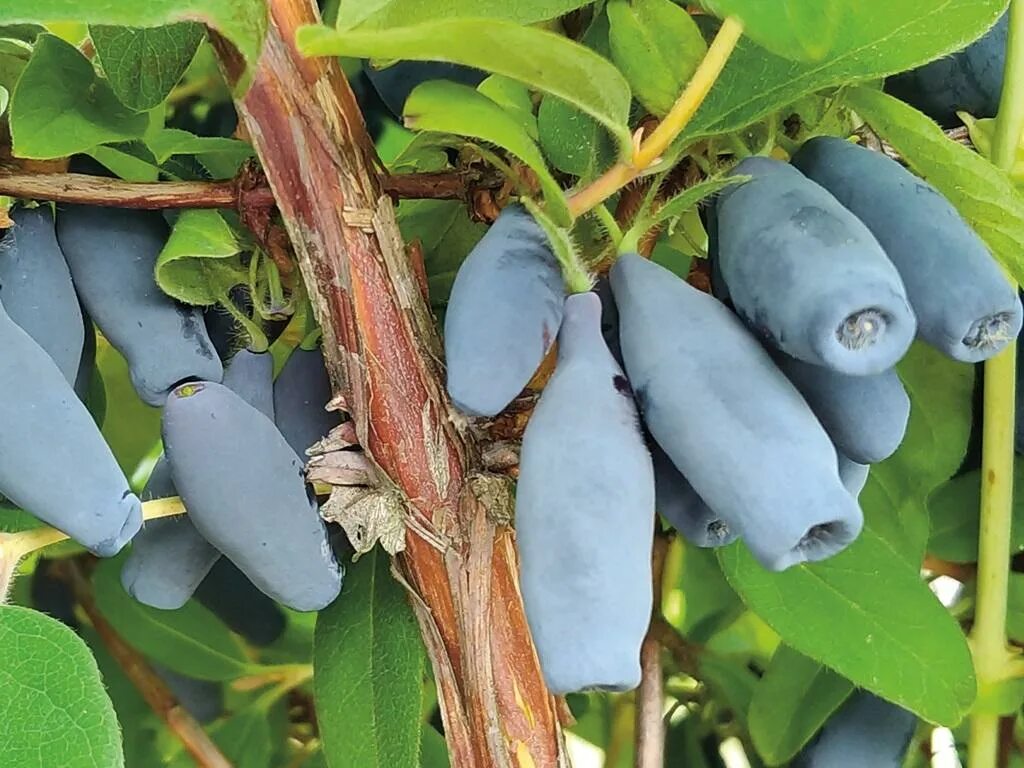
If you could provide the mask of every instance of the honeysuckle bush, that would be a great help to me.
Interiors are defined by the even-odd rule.
[[[486,193],[500,206],[522,198],[550,236],[570,287],[583,291],[615,254],[639,248],[680,277],[705,275],[708,243],[702,206],[731,182],[722,178],[739,159],[758,154],[785,159],[814,135],[852,137],[897,156],[951,201],[1014,281],[1024,279],[1024,200],[1017,152],[1021,116],[962,115],[972,143],[882,90],[883,78],[947,56],[983,35],[1006,10],[1006,0],[786,0],[712,0],[684,5],[662,0],[473,0],[325,0],[321,23],[301,29],[294,43],[305,56],[339,57],[357,93],[380,158],[391,173],[465,171],[497,175],[503,182]],[[919,723],[905,766],[928,766],[932,729],[949,728],[964,759],[984,768],[1001,719],[1015,734],[1024,693],[1016,643],[1024,643],[1024,581],[1009,556],[1021,548],[1013,481],[1013,347],[985,366],[954,362],[918,341],[897,367],[912,404],[906,437],[894,455],[872,467],[860,500],[866,522],[857,542],[832,559],[771,574],[738,542],[717,550],[696,548],[668,530],[653,634],[663,645],[665,765],[717,766],[738,742],[751,765],[787,765],[857,687],[917,715]],[[438,767],[450,764],[432,674],[412,611],[380,545],[356,558],[343,546],[346,573],[341,597],[317,615],[260,605],[281,630],[268,645],[223,620],[213,598],[194,599],[176,611],[159,611],[131,600],[117,578],[124,556],[98,561],[10,504],[0,514],[0,561],[9,589],[0,613],[0,764],[14,766],[204,766],[124,671],[125,658],[142,658],[194,715],[232,766]],[[244,128],[236,128],[232,102],[249,86],[268,26],[263,0],[104,0],[9,0],[0,7],[0,164],[25,173],[63,170],[72,155],[111,176],[135,182],[229,180],[254,159]],[[255,341],[271,319],[288,325],[270,348],[279,365],[315,331],[297,274],[283,275],[268,248],[233,211],[179,210],[154,274],[162,291],[184,303],[228,309]],[[100,336],[88,404],[135,492],[141,490],[160,451],[159,414],[135,395],[124,359]],[[402,236],[422,251],[430,306],[440,322],[457,268],[487,229],[488,206],[449,199],[408,199],[396,205]],[[578,766],[634,764],[636,693],[570,693],[569,749]],[[388,111],[363,73],[362,61],[454,62],[480,72],[470,83],[436,79],[412,89],[400,120]],[[1012,22],[1006,90],[1024,88],[1024,39]],[[232,88],[223,80],[211,34],[231,45],[246,70]],[[147,506],[147,517],[181,510]],[[1024,759],[1011,739],[1010,766]]]

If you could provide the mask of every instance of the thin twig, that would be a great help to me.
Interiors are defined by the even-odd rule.
[[[658,615],[652,619],[650,632],[672,656],[680,670],[689,675],[696,676],[698,669],[698,656],[702,650],[701,646],[692,643],[685,638],[662,616]]]
[[[179,739],[201,768],[233,768],[231,764],[198,723],[179,703],[164,683],[140,655],[121,638],[97,608],[90,586],[76,563],[68,559],[65,566],[77,600],[107,649],[152,709]]]
[[[652,625],[642,643],[640,656],[642,677],[636,696],[635,723],[635,741],[634,762],[635,768],[662,768],[664,761],[665,728],[663,716],[664,696],[664,685],[661,658],[662,647],[653,627],[661,613],[662,585],[665,561],[668,548],[668,541],[660,532],[655,534],[652,558],[653,599]]]
[[[0,195],[36,200],[138,209],[169,209],[184,208],[207,209],[269,208],[275,205],[273,193],[265,181],[249,187],[235,179],[223,181],[133,182],[75,173],[17,174],[0,172]],[[464,171],[401,174],[383,177],[383,190],[395,199],[468,199],[476,190],[499,188],[503,180],[492,172]]]

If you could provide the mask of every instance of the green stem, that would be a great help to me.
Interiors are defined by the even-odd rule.
[[[1006,640],[1006,618],[1013,490],[1014,420],[1016,366],[1015,362],[1016,344],[1011,344],[1005,351],[985,363],[982,477],[987,479],[981,490],[980,528],[975,619],[971,640],[980,697],[1004,680],[1011,657]],[[1016,151],[1024,126],[1024,0],[1012,0],[1011,5],[1003,91],[995,127],[992,162],[1001,169],[1009,172],[1013,165]],[[998,749],[998,715],[978,713],[971,717],[968,764],[972,766],[992,766],[996,764]]]
[[[593,212],[601,224],[605,229],[615,247],[618,248],[619,244],[623,238],[623,233],[621,228],[607,207],[602,203],[594,208]]]
[[[568,291],[573,294],[590,291],[593,286],[593,281],[588,270],[581,260],[576,247],[568,232],[554,223],[531,199],[523,197],[519,200],[527,209],[541,228],[545,231],[553,253],[561,268]]]
[[[268,339],[260,326],[243,312],[238,307],[227,293],[221,296],[219,302],[243,328],[249,337],[250,342],[247,346],[251,352],[265,352],[269,347]],[[254,302],[259,300],[254,297]]]
[[[304,325],[303,330],[303,336],[298,346],[302,349],[308,351],[315,349],[319,343],[322,336],[322,328],[317,324],[311,301],[306,294],[302,301],[303,321]]]
[[[265,270],[268,284],[269,302],[269,311],[273,314],[279,314],[287,309],[287,305],[284,295],[284,291],[280,277],[280,273],[276,264],[273,260],[268,258],[265,263]]]

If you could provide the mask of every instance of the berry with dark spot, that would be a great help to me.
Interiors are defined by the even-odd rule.
[[[559,694],[587,689],[620,691],[635,688],[640,679],[639,653],[652,608],[651,555],[654,520],[654,483],[651,459],[644,442],[635,405],[613,382],[624,376],[601,336],[601,301],[594,292],[568,296],[559,341],[558,363],[530,420],[523,439],[515,512],[522,592],[526,614],[546,681],[552,692]]]

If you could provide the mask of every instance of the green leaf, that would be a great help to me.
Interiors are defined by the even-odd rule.
[[[699,676],[711,689],[715,696],[732,710],[736,720],[741,726],[746,727],[747,716],[757,679],[747,664],[747,660],[742,657],[722,656],[706,653],[699,658]]]
[[[859,499],[868,524],[913,566],[920,565],[929,537],[928,495],[957,472],[966,454],[973,418],[974,366],[954,361],[924,343],[916,342],[896,368],[911,401],[910,417],[904,440],[895,454],[872,468],[867,484]]]
[[[147,116],[129,111],[118,101],[106,81],[98,76],[91,63],[75,47],[52,35],[41,35],[37,42],[31,58],[21,75],[13,95],[10,118],[10,127],[14,151],[17,156],[32,159],[45,159],[64,156],[89,149],[98,144],[135,139],[142,136],[147,126]]]
[[[481,82],[477,90],[502,107],[520,123],[530,138],[536,141],[538,137],[536,118],[534,114],[534,107],[529,90],[524,84],[499,75],[491,75]]]
[[[853,684],[836,673],[785,645],[780,645],[764,675],[755,687],[749,713],[749,727],[752,740],[762,758],[770,766],[780,765],[791,759],[811,738],[853,690]]]
[[[474,88],[445,80],[427,81],[414,89],[407,99],[404,109],[404,122],[410,129],[450,133],[481,139],[506,149],[525,163],[536,173],[543,192],[549,213],[561,225],[568,226],[572,221],[562,189],[548,170],[540,151],[519,122],[499,105]]]
[[[97,146],[84,152],[123,180],[137,182],[156,182],[159,178],[161,168],[145,158],[139,157],[137,152],[131,151],[139,147],[137,143],[114,146]]]
[[[747,181],[751,177],[739,175],[733,176],[721,176],[708,178],[689,187],[668,200],[647,220],[648,227],[676,219],[706,199],[716,194],[730,185]]]
[[[32,50],[31,45],[19,40],[0,37],[0,86],[10,95],[14,90],[20,76],[31,56]],[[4,112],[0,108],[0,113]]]
[[[64,768],[124,768],[120,732],[112,704],[105,691],[96,663],[84,642],[69,628],[39,612],[17,606],[0,606],[0,684],[4,692],[0,700],[0,765],[24,767],[60,766]]]
[[[202,25],[195,23],[181,23],[152,28],[136,28],[102,25],[90,25],[89,32],[100,63],[112,89],[122,104],[135,111],[145,111],[160,105],[178,82],[194,56],[205,33]]]
[[[37,37],[46,32],[46,28],[38,24],[0,24],[0,38],[5,38],[13,40],[18,40],[29,44],[34,43]]]
[[[822,60],[833,46],[842,13],[859,13],[868,22],[881,16],[881,9],[875,6],[865,6],[856,0],[777,0],[768,4],[762,0],[705,0],[703,4],[719,17],[736,16],[743,22],[745,35],[774,54],[789,59]]]
[[[874,79],[915,67],[940,56],[958,50],[985,32],[1005,9],[1005,0],[891,0],[883,4],[850,3],[845,5],[837,26],[841,30],[825,61],[813,63],[790,61],[770,53],[749,41],[741,41],[714,87],[681,138],[681,143],[686,144],[707,136],[735,131],[813,92],[862,80]],[[763,3],[766,11],[776,7],[775,3]]]
[[[668,723],[665,744],[665,766],[673,766],[681,768],[720,768],[724,765],[716,751],[712,762],[705,748],[709,727],[697,717],[688,716],[684,718],[674,718]]]
[[[450,768],[450,760],[446,743],[444,737],[428,724],[423,724],[422,729],[420,763],[420,768]]]
[[[717,551],[725,575],[750,608],[769,624],[791,648],[828,666],[851,681],[914,712],[931,722],[953,726],[968,712],[977,692],[970,652],[960,627],[920,579],[918,570],[867,526],[852,547],[821,563],[799,565],[779,574],[763,570],[740,542]]]
[[[270,768],[274,750],[268,713],[265,707],[254,705],[246,708],[214,727],[211,734],[215,741],[232,765],[248,768]]]
[[[234,286],[247,281],[247,273],[237,257],[244,245],[238,241],[235,231],[218,211],[189,209],[182,212],[175,224],[170,236],[157,260],[155,271],[157,283],[165,293],[185,303],[199,305],[211,305],[218,302]]]
[[[895,98],[869,88],[855,88],[846,93],[846,102],[902,155],[912,169],[944,195],[973,227],[1017,282],[1024,281],[1024,194],[1016,188],[1005,173],[968,148],[948,138],[931,119]]]
[[[927,505],[931,523],[931,534],[928,544],[928,552],[942,559],[960,563],[977,562],[980,524],[979,512],[982,477],[981,470],[975,470],[954,478],[937,489],[928,499]],[[1013,498],[1013,524],[1010,538],[1011,553],[1016,554],[1024,551],[1024,497],[1018,492]],[[1014,488],[1024,488],[1024,459],[1017,458],[1014,463]]]
[[[346,29],[358,27],[363,30],[408,26],[441,18],[471,17],[481,19],[501,19],[525,25],[556,18],[588,4],[591,0],[512,0],[508,2],[481,2],[477,0],[432,0],[428,3],[418,0],[339,0],[338,27]]]
[[[550,163],[560,171],[577,176],[581,184],[593,179],[615,160],[615,147],[610,135],[596,120],[559,98],[552,96],[544,96],[538,110],[538,133],[540,146]],[[595,11],[594,17],[580,42],[603,57],[610,58],[609,29],[607,14],[602,11]]]
[[[254,150],[249,143],[231,138],[211,137],[201,137],[180,129],[166,128],[153,135],[146,138],[145,142],[159,164],[163,164],[173,157],[183,155],[194,155],[210,170],[214,178],[231,178],[243,162],[254,156]]]
[[[378,546],[347,571],[342,596],[319,614],[314,641],[314,684],[318,719],[328,765],[338,768],[392,768],[418,765],[421,733],[419,714],[424,668],[424,653],[417,625],[402,588],[390,574],[389,556]]]
[[[563,172],[577,176],[584,183],[593,179],[614,160],[615,154],[613,145],[607,133],[594,119],[554,96],[544,96],[538,111],[538,131],[540,143],[547,158],[554,167]]]
[[[686,637],[696,643],[704,644],[717,632],[738,618],[744,611],[744,607],[735,591],[724,577],[719,563],[713,551],[687,544],[683,551],[683,567],[679,586],[684,600],[684,615],[680,628]]]
[[[624,234],[618,249],[623,253],[637,250],[641,238],[654,227],[667,222],[667,236],[659,239],[656,249],[660,246],[667,256],[667,250],[690,257],[682,260],[674,259],[675,265],[663,264],[684,279],[688,273],[690,260],[694,256],[706,256],[707,235],[695,209],[699,203],[730,185],[747,181],[748,176],[716,176],[697,183],[671,198],[658,209],[651,211],[643,211],[637,216],[632,225]],[[652,258],[661,263],[652,253]]]
[[[600,122],[616,137],[623,157],[631,156],[632,142],[628,121],[631,96],[628,83],[611,63],[587,48],[554,33],[505,21],[474,19],[456,19],[426,22],[419,25],[380,31],[340,31],[321,26],[301,27],[296,37],[300,48],[306,55],[335,55],[393,59],[448,61],[473,67],[512,78],[536,89],[563,99]]]
[[[200,22],[217,30],[237,48],[251,70],[259,55],[267,25],[266,0],[147,0],[141,3],[134,0],[112,0],[83,2],[79,0],[32,0],[32,2],[5,2],[0,5],[0,24],[25,23],[48,23],[60,21],[84,22],[89,24],[141,28],[159,27],[178,22]],[[244,88],[248,81],[244,77],[239,85]]]
[[[262,667],[247,660],[243,646],[212,613],[192,600],[180,609],[170,611],[158,610],[142,604],[130,597],[121,586],[119,575],[124,555],[101,561],[93,576],[95,596],[99,610],[123,638],[140,652],[178,673],[203,680],[224,681],[259,672]]]
[[[627,79],[638,101],[653,114],[660,117],[667,114],[706,53],[707,47],[699,28],[686,10],[670,0],[611,0],[606,7],[610,27],[609,40],[612,59]]]

